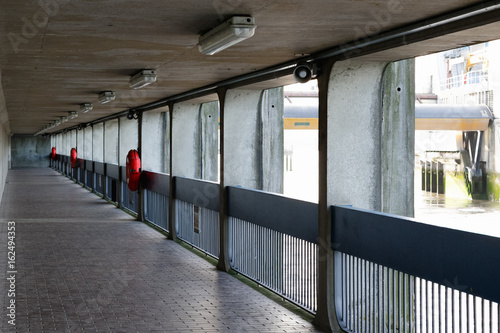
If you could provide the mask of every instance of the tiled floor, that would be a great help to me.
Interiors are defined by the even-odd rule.
[[[219,271],[211,264],[142,223],[134,221],[130,216],[50,169],[20,169],[10,170],[0,210],[0,301],[1,307],[0,332],[259,332],[319,332],[308,322],[229,275]],[[9,221],[15,222],[15,273],[11,273],[7,262]],[[16,301],[16,327],[9,324],[8,309],[11,299]],[[15,275],[15,297],[9,290],[12,286],[7,278],[11,275]]]

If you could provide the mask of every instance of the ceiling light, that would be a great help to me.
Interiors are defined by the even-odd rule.
[[[71,120],[76,118],[77,116],[78,118],[78,112],[74,111],[69,111],[68,114],[69,114],[68,118]]]
[[[146,70],[142,70],[138,73],[132,76],[131,77],[129,83],[130,87],[134,89],[139,89],[155,82],[157,77],[156,71],[151,69],[144,69]]]
[[[253,36],[255,31],[256,26],[254,23],[254,18],[247,16],[234,16],[210,31],[200,36],[198,46],[200,53],[207,55],[212,55],[242,41]]]
[[[63,116],[63,118],[62,116],[60,120],[62,124],[63,123],[64,123],[68,121],[68,117]]]
[[[93,109],[93,105],[90,103],[82,103],[84,104],[80,104],[80,111],[84,113],[85,113],[92,110]]]
[[[62,123],[61,122],[60,120],[56,120],[54,123],[54,127],[57,126],[58,126]]]
[[[113,91],[103,91],[105,92],[102,92],[98,95],[98,99],[101,104],[105,104],[115,100],[115,92]]]

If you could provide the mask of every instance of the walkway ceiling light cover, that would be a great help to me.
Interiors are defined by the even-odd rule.
[[[113,91],[104,91],[98,94],[98,100],[101,104],[105,104],[115,100],[115,92]]]
[[[78,118],[78,112],[74,111],[69,111],[68,114],[69,114],[68,118],[71,120],[76,118],[77,116]]]
[[[62,116],[64,117],[61,117],[60,121],[61,119],[61,123],[64,123],[68,121],[68,117]]]
[[[255,31],[256,26],[253,17],[247,16],[234,16],[220,25],[199,37],[198,49],[201,53],[207,55],[212,55],[240,42],[253,36]]]
[[[82,103],[84,104],[80,104],[80,110],[83,114],[84,113],[91,111],[93,108],[93,107],[92,103]]]
[[[138,89],[156,82],[157,75],[155,70],[151,69],[145,69],[130,77],[129,86],[134,89]]]

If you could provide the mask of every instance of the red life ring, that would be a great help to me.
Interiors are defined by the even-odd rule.
[[[53,160],[57,159],[56,158],[56,148],[54,147],[52,147],[51,158]]]
[[[130,150],[127,155],[126,164],[126,179],[128,187],[130,191],[134,191],[138,190],[140,181],[141,163],[138,151],[136,150]]]
[[[70,156],[71,168],[76,168],[77,156],[77,152],[75,148],[72,148],[71,151]]]

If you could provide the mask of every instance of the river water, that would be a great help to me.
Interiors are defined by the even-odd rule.
[[[473,200],[465,198],[461,198],[447,197],[441,194],[436,194],[415,190],[415,218],[417,221],[439,226],[477,233],[498,237],[500,238],[500,202],[496,202],[483,200]]]

